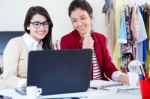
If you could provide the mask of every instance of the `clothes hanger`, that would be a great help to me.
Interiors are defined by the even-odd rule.
[[[134,6],[138,7],[136,6],[138,6],[138,1],[136,0],[134,0]]]

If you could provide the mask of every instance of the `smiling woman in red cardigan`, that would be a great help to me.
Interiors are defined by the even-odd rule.
[[[99,79],[107,80],[111,79],[115,81],[118,81],[123,82],[128,84],[128,77],[124,74],[119,71],[118,70],[114,64],[112,63],[111,58],[108,52],[108,50],[106,44],[106,38],[102,34],[95,32],[92,31],[93,12],[93,10],[89,4],[86,0],[73,0],[70,5],[68,11],[68,13],[71,19],[74,30],[61,38],[61,49],[86,49],[84,48],[92,49],[93,51],[92,63],[91,80],[101,80]]]

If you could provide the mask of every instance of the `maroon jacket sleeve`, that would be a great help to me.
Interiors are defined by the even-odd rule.
[[[60,47],[62,49],[70,49],[71,47],[70,42],[69,44],[70,38],[67,36],[65,36],[61,38]]]
[[[72,32],[62,37],[61,40],[60,45],[61,49],[81,49],[82,47],[82,42],[80,42],[80,38],[81,39],[79,34],[75,31],[72,31]]]
[[[115,65],[113,63],[108,51],[106,42],[106,38],[101,34],[96,34],[97,36],[98,41],[99,45],[99,47],[97,43],[96,46],[97,44],[96,48],[96,51],[99,65],[100,65],[102,75],[102,79],[107,80],[109,80],[105,78],[104,74],[109,78],[111,79],[112,73],[115,71],[117,71],[117,69]],[[99,51],[101,52],[98,52]],[[102,57],[99,57],[100,56]]]

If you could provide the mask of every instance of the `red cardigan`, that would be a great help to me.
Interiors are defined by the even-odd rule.
[[[116,71],[117,71],[117,70],[116,66],[112,63],[111,58],[108,51],[106,44],[106,38],[104,37],[105,36],[99,33],[93,32],[92,35],[92,37],[94,41],[94,47],[96,54],[96,55],[98,62],[101,73],[102,79],[105,80],[109,80],[105,78],[104,74],[104,72],[106,76],[110,78],[111,78],[113,72]],[[82,41],[80,36],[78,32],[76,31],[72,31],[72,32],[66,35],[61,38],[61,44],[60,42],[61,49],[82,49]],[[91,75],[91,79],[93,79],[93,71],[92,69]]]

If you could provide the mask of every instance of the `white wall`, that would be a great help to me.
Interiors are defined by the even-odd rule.
[[[68,15],[68,7],[70,3],[73,0],[0,0],[0,31],[22,31],[23,29],[23,25],[25,16],[28,9],[31,6],[39,5],[45,7],[48,11],[52,19],[54,25],[53,30],[53,39],[54,41],[61,38],[61,36],[62,36],[72,30],[72,26]],[[101,13],[104,2],[104,0],[88,0],[93,8],[94,12],[94,30],[100,32],[104,34],[106,33],[104,14]]]

